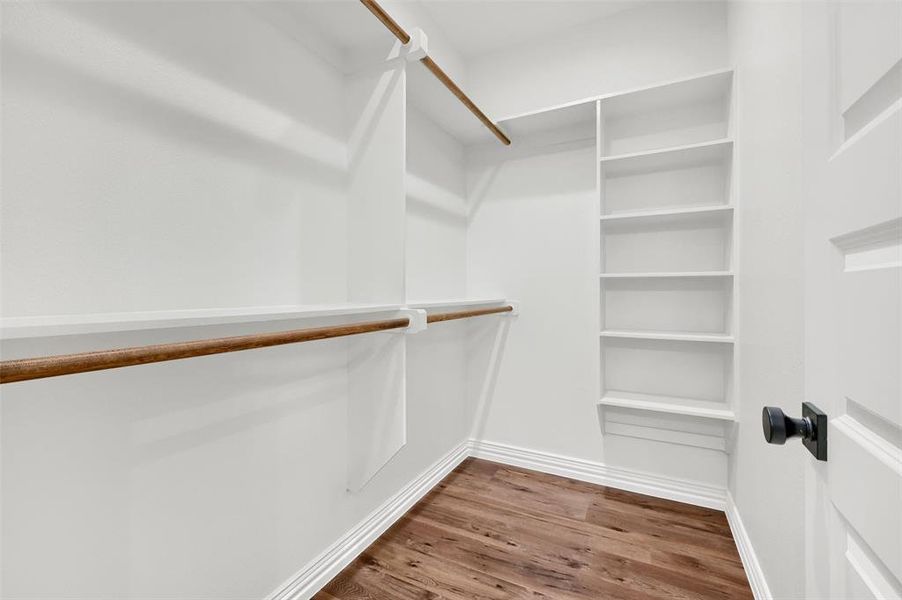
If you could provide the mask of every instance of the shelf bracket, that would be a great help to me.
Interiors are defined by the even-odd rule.
[[[407,328],[396,330],[397,333],[406,334],[414,334],[426,330],[427,326],[427,312],[423,309],[412,309],[406,308],[399,311],[400,315],[409,319],[410,323]]]
[[[410,33],[410,41],[405,46],[405,58],[409,61],[420,61],[428,55],[428,39],[424,31],[419,28],[413,28]]]

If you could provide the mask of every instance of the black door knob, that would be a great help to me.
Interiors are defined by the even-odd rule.
[[[801,418],[797,419],[786,416],[781,408],[775,407],[764,407],[762,415],[762,422],[765,439],[768,443],[783,445],[789,438],[800,437],[804,439],[810,439],[814,433],[814,426],[809,418]]]
[[[802,418],[793,418],[786,416],[779,407],[764,407],[762,413],[762,421],[764,436],[767,443],[782,445],[788,439],[796,437],[802,438],[803,445],[819,460],[827,461],[827,432],[828,420],[827,415],[811,402],[803,402],[802,407]]]

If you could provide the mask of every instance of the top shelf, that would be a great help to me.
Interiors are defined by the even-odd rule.
[[[518,137],[528,138],[533,136],[568,130],[581,131],[581,137],[594,137],[595,131],[596,108],[594,102],[582,102],[559,108],[557,110],[526,115],[516,118],[499,122],[506,130]]]
[[[676,107],[724,101],[729,97],[732,84],[732,70],[722,70],[695,77],[666,83],[600,99],[602,116],[606,119],[614,119],[641,114],[664,111]]]
[[[638,174],[659,171],[672,170],[722,162],[726,161],[732,154],[733,140],[728,138],[718,140],[641,152],[602,157],[600,163],[605,175],[609,177],[613,177]]]
[[[600,101],[600,156],[610,157],[669,148],[687,144],[696,144],[729,137],[731,129],[731,101],[732,75],[731,71],[721,71],[693,78],[626,93]]]

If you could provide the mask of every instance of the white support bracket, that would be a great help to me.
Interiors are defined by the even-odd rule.
[[[406,308],[400,310],[400,316],[409,318],[409,326],[397,332],[411,335],[427,329],[427,312],[423,309],[410,309]]]
[[[406,54],[405,56],[408,61],[420,60],[428,55],[428,39],[424,31],[419,28],[415,28],[409,32],[410,40],[405,46]]]

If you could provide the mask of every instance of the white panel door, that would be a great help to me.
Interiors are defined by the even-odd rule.
[[[810,598],[902,598],[902,389],[900,385],[902,314],[902,1],[889,0],[881,2],[814,2],[806,5],[803,43],[806,210],[806,397],[829,415],[827,462],[810,459],[806,468],[806,596]]]

